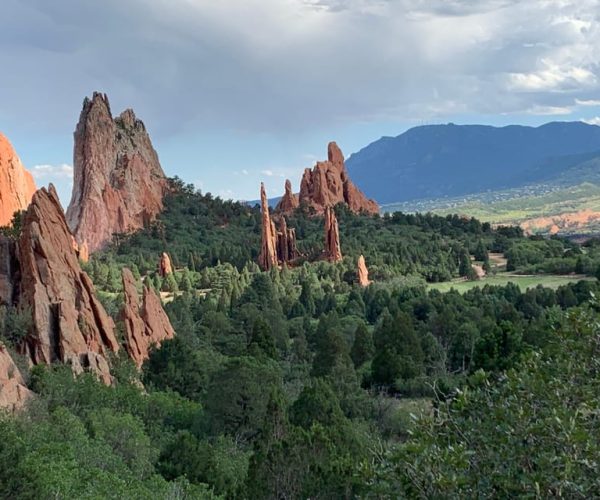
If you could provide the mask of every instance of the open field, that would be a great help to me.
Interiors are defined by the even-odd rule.
[[[382,207],[383,211],[409,211],[431,212],[438,215],[457,214],[474,217],[484,222],[501,225],[519,225],[531,220],[532,224],[524,224],[534,233],[548,233],[553,220],[535,220],[557,218],[556,222],[562,234],[597,233],[600,229],[600,222],[596,215],[600,213],[600,185],[588,182],[573,186],[554,186],[545,188],[537,186],[469,195],[462,197],[410,202],[389,205]],[[594,215],[588,220],[578,220],[574,214],[585,213]],[[561,222],[561,216],[566,219]],[[539,224],[539,228],[534,227]]]
[[[511,282],[517,284],[522,291],[541,285],[550,288],[555,289],[562,285],[572,282],[576,282],[582,280],[593,280],[594,278],[578,275],[528,275],[524,276],[500,273],[495,276],[488,277],[475,281],[457,281],[428,284],[428,289],[433,289],[445,292],[455,289],[461,294],[475,287],[481,287],[487,285],[494,285],[503,286]]]

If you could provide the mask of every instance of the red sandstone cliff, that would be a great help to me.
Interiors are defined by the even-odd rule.
[[[0,226],[5,226],[10,224],[12,220],[14,212],[24,210],[27,208],[36,189],[32,175],[25,169],[11,144],[4,135],[0,132]]]
[[[343,154],[335,142],[331,142],[328,146],[328,161],[318,162],[313,169],[305,169],[302,179],[298,200],[299,204],[313,208],[317,214],[323,214],[327,207],[332,207],[340,203],[344,203],[355,213],[364,212],[375,214],[379,212],[379,207],[376,202],[367,198],[351,181],[345,167]],[[295,196],[291,194],[291,184],[288,190],[288,182],[286,182],[286,193],[278,205],[277,210],[286,213],[293,211],[296,207],[293,200]]]
[[[86,369],[96,373],[106,384],[111,382],[110,370],[106,357],[109,352],[115,352],[120,349],[114,333],[114,323],[97,298],[90,278],[81,268],[57,194],[52,185],[47,189],[43,188],[36,192],[24,217],[22,231],[18,241],[18,259],[20,271],[20,285],[19,306],[31,309],[33,324],[32,329],[25,339],[23,349],[33,364],[63,362],[71,364],[76,374]]]
[[[133,111],[129,109],[113,120],[107,95],[95,92],[91,100],[86,98],[74,135],[74,181],[72,197],[67,212],[67,221],[78,243],[86,242],[90,253],[110,242],[114,233],[127,233],[141,228],[155,217],[163,209],[163,198],[168,188],[168,184],[143,122],[137,119]]]

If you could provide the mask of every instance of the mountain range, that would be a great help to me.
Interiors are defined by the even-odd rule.
[[[580,122],[553,122],[537,127],[513,125],[502,127],[479,125],[431,125],[415,127],[395,137],[383,137],[350,156],[345,165],[355,183],[370,197],[382,204],[449,197],[507,189],[545,182],[559,182],[563,184],[583,180],[568,172],[576,167],[577,175],[596,176],[597,170],[591,160],[600,156],[600,127]]]

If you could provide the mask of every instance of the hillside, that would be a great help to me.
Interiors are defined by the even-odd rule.
[[[578,122],[553,122],[538,127],[516,126],[497,127],[478,125],[456,125],[452,124],[415,127],[396,137],[383,137],[350,156],[346,163],[349,173],[365,194],[384,204],[423,199],[432,199],[507,189],[559,180],[566,183],[565,171],[600,156],[600,127]],[[588,169],[582,168],[589,176],[592,164],[587,164]]]

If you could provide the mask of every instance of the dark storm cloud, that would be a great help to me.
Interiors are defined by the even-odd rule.
[[[4,0],[0,20],[0,120],[19,120],[36,132],[73,126],[83,97],[96,89],[109,92],[114,112],[131,105],[152,127],[153,133],[164,136],[187,130],[233,129],[284,134],[319,127],[324,128],[350,122],[389,119],[431,119],[459,113],[514,113],[567,114],[579,100],[597,98],[600,37],[598,26],[599,3],[595,0],[572,1],[510,1],[308,0],[247,0],[233,1],[185,0]]]

